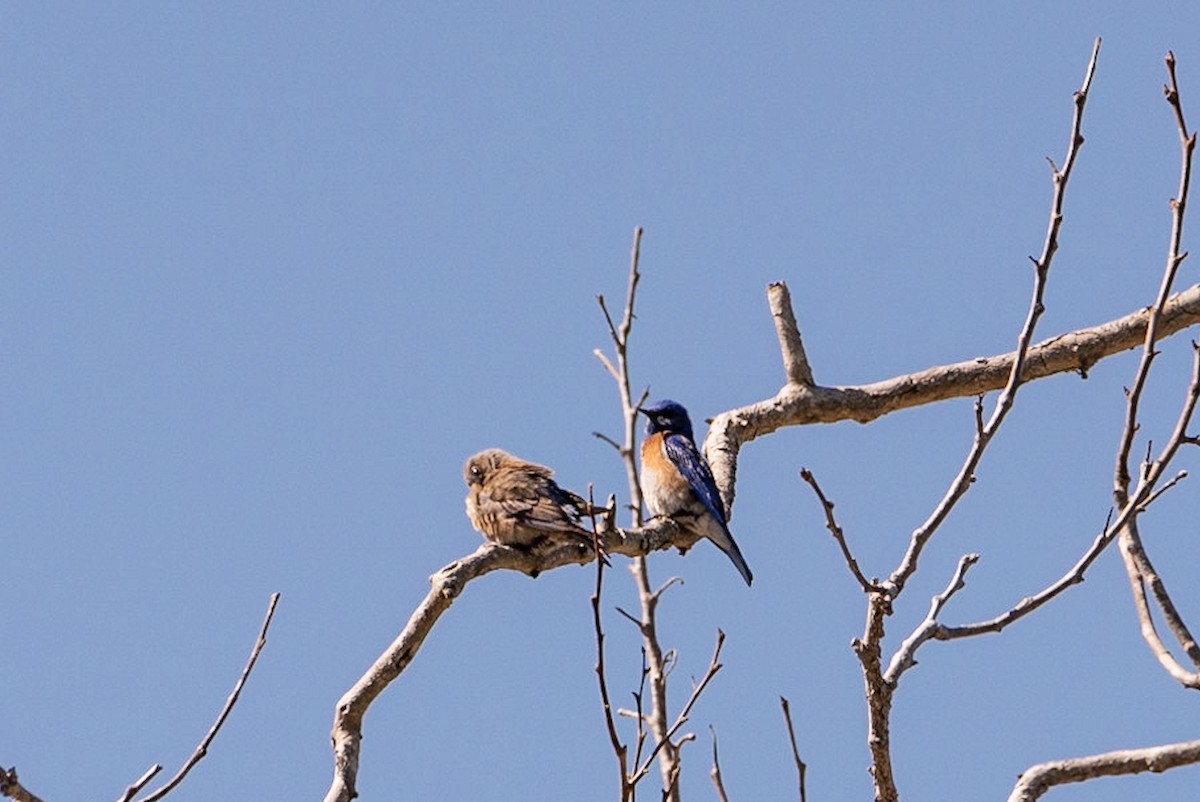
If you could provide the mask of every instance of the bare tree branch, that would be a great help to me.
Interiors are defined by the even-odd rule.
[[[712,738],[712,766],[710,770],[710,777],[713,783],[719,802],[729,802],[723,783],[719,762],[717,736],[715,729],[711,724],[709,728]]]
[[[616,353],[616,367],[599,352],[597,354],[617,383],[621,404],[624,441],[616,447],[626,469],[633,526],[640,526],[642,522],[642,498],[635,454],[637,413],[647,396],[648,390],[643,392],[637,403],[633,401],[629,376],[628,347],[633,322],[637,288],[640,278],[639,267],[640,245],[643,230],[639,226],[634,233],[625,308],[620,324],[615,324],[602,295],[598,297]],[[642,719],[658,743],[664,745],[668,724],[667,701],[667,672],[662,649],[657,636],[655,612],[659,596],[652,591],[646,561],[639,555],[630,566],[638,592],[641,611],[638,627],[643,639],[643,654],[646,661],[651,703],[649,713]],[[678,759],[673,744],[667,743],[662,747],[660,764],[665,798],[670,802],[678,802]]]
[[[1145,506],[1130,501],[1130,455],[1139,425],[1139,402],[1157,353],[1155,333],[1180,266],[1187,255],[1180,247],[1190,184],[1191,167],[1196,138],[1186,127],[1172,52],[1165,58],[1169,79],[1163,93],[1174,112],[1180,143],[1181,159],[1178,191],[1171,203],[1172,217],[1168,254],[1157,299],[1151,311],[1141,358],[1127,397],[1125,424],[1117,451],[1113,493],[1118,506],[1132,506],[1134,511],[1120,531],[1120,550],[1130,584],[1142,636],[1165,670],[1185,687],[1200,688],[1200,672],[1183,668],[1157,633],[1145,586],[1150,584],[1154,598],[1171,631],[1196,667],[1200,667],[1200,650],[1170,597],[1164,583],[1153,567],[1140,537],[1137,516]],[[1200,348],[1193,344],[1193,371],[1186,397],[1172,433],[1156,459],[1146,458],[1141,467],[1135,495],[1147,496],[1145,488],[1154,488],[1182,444],[1192,441],[1187,434],[1200,394]]]
[[[953,594],[964,587],[966,573],[979,559],[979,554],[971,553],[961,557],[950,581],[942,592],[932,597],[929,611],[924,619],[907,639],[903,641],[901,646],[893,656],[882,678],[885,683],[894,688],[898,684],[900,676],[909,668],[916,665],[915,654],[920,645],[934,636],[940,625],[938,619],[942,610]]]
[[[846,542],[843,529],[837,524],[834,514],[834,504],[825,495],[819,485],[813,473],[808,468],[802,468],[800,475],[803,480],[811,486],[823,508],[825,514],[827,527],[838,544],[849,569],[863,590],[868,593],[879,589],[875,582],[868,581],[861,571]]]
[[[735,492],[737,458],[743,444],[785,427],[853,420],[866,423],[893,412],[955,398],[970,397],[1001,389],[1009,378],[1016,355],[1012,352],[929,368],[864,385],[799,387],[788,384],[770,398],[720,413],[712,419],[703,447],[727,506],[731,508]],[[1098,325],[1058,335],[1029,347],[1020,379],[1025,382],[1067,372],[1085,373],[1101,359],[1141,346],[1145,339],[1150,312],[1144,306],[1127,315]],[[1169,297],[1154,333],[1157,342],[1200,322],[1200,283]]]
[[[780,701],[787,728],[792,753],[798,776],[799,802],[806,802],[806,790],[805,785],[806,765],[802,760],[798,748],[792,718],[790,712],[790,705],[786,697],[781,696]]]
[[[648,772],[650,766],[656,756],[661,750],[668,749],[677,752],[680,745],[671,740],[682,726],[687,722],[691,710],[711,680],[723,666],[719,661],[720,652],[725,638],[725,633],[718,629],[716,645],[708,667],[700,682],[695,685],[688,700],[663,737],[656,742],[654,747],[634,774],[633,781],[635,783]],[[675,772],[678,772],[678,760],[674,761]],[[667,789],[672,785],[668,782]]]
[[[140,777],[127,787],[124,793],[119,797],[118,802],[127,802],[135,797],[137,793],[149,783],[163,768],[160,764],[154,764],[147,769]]]
[[[775,324],[788,383],[805,387],[812,387],[815,383],[792,306],[789,290],[785,282],[774,282],[767,287],[768,304]]]
[[[213,724],[204,738],[193,753],[176,774],[162,786],[151,793],[141,798],[138,802],[153,802],[163,797],[176,787],[199,761],[207,755],[207,750],[236,703],[245,684],[266,642],[266,636],[280,595],[277,591],[271,595],[266,613],[255,644],[238,680]]]
[[[600,609],[603,582],[604,560],[596,559],[596,578],[595,589],[591,599],[597,651],[597,658],[595,666],[606,726],[612,748],[618,764],[622,802],[632,799],[633,790],[628,781],[628,748],[621,741],[617,732],[608,690],[605,669],[604,637]]]
[[[1143,748],[1114,751],[1085,757],[1036,764],[1023,772],[1008,798],[1008,802],[1034,802],[1053,786],[1087,780],[1102,776],[1114,776],[1134,774],[1149,771],[1157,773],[1181,766],[1200,762],[1200,740]]]
[[[986,449],[1013,405],[1016,393],[1024,379],[1024,368],[1034,328],[1044,309],[1043,296],[1061,225],[1065,190],[1083,137],[1080,132],[1083,114],[1100,47],[1097,39],[1080,89],[1074,94],[1074,111],[1069,145],[1062,170],[1054,167],[1052,177],[1054,186],[1049,221],[1041,255],[1034,260],[1035,278],[1029,310],[1021,329],[1005,383],[988,420],[984,422],[981,401],[975,401],[976,434],[966,459],[944,495],[928,518],[912,533],[905,553],[888,580],[867,595],[868,606],[864,636],[852,644],[863,670],[868,708],[868,743],[872,760],[871,769],[877,802],[894,802],[898,799],[890,753],[890,714],[896,679],[912,663],[914,650],[937,631],[936,616],[945,602],[961,585],[963,575],[977,557],[969,555],[961,560],[953,580],[944,593],[934,598],[927,621],[907,640],[885,673],[882,666],[881,645],[885,632],[884,621],[892,612],[892,604],[916,569],[923,548],[973,482],[974,472]],[[716,425],[710,426],[710,438]]]
[[[1017,392],[1022,382],[1022,374],[1035,327],[1044,310],[1043,296],[1052,261],[1058,246],[1058,233],[1062,224],[1065,193],[1078,151],[1084,140],[1081,131],[1082,119],[1101,44],[1097,38],[1081,88],[1074,94],[1074,111],[1069,145],[1062,170],[1054,169],[1052,175],[1054,187],[1049,220],[1041,255],[1033,261],[1035,268],[1035,282],[1027,316],[1019,335],[1007,382],[998,397],[990,418],[981,427],[982,415],[981,402],[977,401],[977,429],[974,442],[963,465],[940,502],[926,521],[913,532],[906,553],[887,581],[893,598],[901,592],[907,580],[915,570],[923,547],[974,481],[974,473],[987,447],[1012,407]]]
[[[545,571],[571,564],[586,564],[595,559],[594,549],[569,543],[558,544],[537,553],[485,542],[472,553],[447,565],[431,577],[431,589],[411,615],[403,630],[365,673],[341,698],[335,706],[332,739],[334,755],[334,776],[325,798],[326,802],[348,802],[356,796],[355,785],[359,764],[363,717],[374,699],[408,667],[435,624],[462,592],[470,581],[496,570],[514,570],[533,576]],[[605,553],[636,557],[667,548],[688,548],[696,542],[697,536],[683,530],[668,519],[656,519],[642,529],[605,531],[599,538]]]

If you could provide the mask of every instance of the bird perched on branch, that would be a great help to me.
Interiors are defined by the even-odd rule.
[[[523,460],[498,448],[490,448],[471,456],[464,465],[464,477],[469,489],[465,501],[467,514],[473,526],[490,541],[503,545],[527,548],[543,542],[573,542],[593,548],[593,534],[580,525],[581,517],[590,513],[605,514],[607,510],[593,506],[577,494],[562,488],[552,479],[553,471],[547,467]]]
[[[641,487],[648,507],[653,515],[670,517],[687,529],[714,542],[732,561],[748,585],[752,583],[753,576],[728,527],[724,505],[716,486],[710,467],[694,443],[692,426],[686,409],[676,402],[664,399],[642,407],[641,412],[647,416],[646,435],[641,446],[642,472]]]

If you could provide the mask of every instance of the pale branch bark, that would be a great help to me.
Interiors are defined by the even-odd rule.
[[[206,755],[209,747],[235,705],[246,682],[266,642],[266,636],[280,595],[277,591],[271,595],[265,616],[254,645],[241,673],[218,716],[201,742],[175,775],[160,787],[146,796],[140,798],[139,802],[154,802],[164,797],[183,781],[192,768]]]
[[[1188,657],[1196,667],[1200,668],[1200,647],[1179,613],[1141,544],[1139,539],[1130,542],[1135,548],[1132,553],[1137,563],[1137,569],[1144,582],[1148,585],[1169,627]]]
[[[1009,625],[1033,612],[1056,597],[1068,588],[1083,582],[1087,570],[1136,514],[1146,509],[1155,494],[1150,485],[1139,486],[1126,507],[1110,517],[1105,526],[1071,568],[1060,577],[1037,593],[1023,598],[1015,605],[1003,613],[990,619],[965,625],[949,626],[939,623],[931,631],[930,638],[937,640],[951,640],[983,634],[999,632]]]
[[[875,802],[897,802],[899,797],[895,782],[890,753],[890,714],[894,690],[882,680],[881,644],[885,635],[885,620],[892,610],[890,597],[882,589],[868,593],[868,605],[863,637],[852,640],[851,645],[861,664],[863,671],[868,721],[867,742],[871,756],[870,772],[875,789]]]
[[[1127,775],[1150,771],[1155,773],[1200,762],[1200,740],[1183,742],[1143,748],[1120,750],[1083,757],[1041,763],[1030,767],[1023,772],[1008,798],[1008,802],[1034,802],[1053,786],[1084,781],[1098,777]]]
[[[727,506],[732,510],[738,454],[744,444],[785,427],[854,420],[865,424],[893,412],[956,398],[974,397],[1003,388],[1010,375],[1016,354],[1012,352],[942,365],[864,385],[804,387],[786,384],[775,396],[717,414],[711,421],[703,447]],[[1023,383],[1071,371],[1085,375],[1098,361],[1144,344],[1151,310],[1143,308],[1122,317],[1095,326],[1061,334],[1029,347],[1021,374]],[[1200,322],[1200,283],[1169,297],[1154,332],[1156,340],[1163,340]]]
[[[791,714],[789,701],[781,695],[780,701],[787,728],[791,750],[798,777],[798,786],[799,802],[807,802],[805,782],[806,776],[806,765],[801,758],[798,748]]]
[[[640,279],[639,265],[642,228],[638,226],[634,233],[624,314],[619,325],[615,324],[602,294],[597,299],[605,318],[617,357],[615,367],[599,348],[594,351],[616,382],[621,403],[623,442],[616,448],[626,469],[632,524],[636,528],[642,524],[642,497],[635,454],[637,414],[648,395],[648,388],[634,403],[629,376],[629,340],[632,330],[637,289]],[[631,566],[641,610],[638,626],[643,639],[643,650],[650,690],[650,710],[644,719],[639,720],[639,727],[645,724],[661,748],[655,750],[659,755],[665,802],[679,802],[677,779],[679,770],[677,750],[668,740],[667,685],[666,663],[657,635],[655,612],[659,596],[651,590],[648,566],[643,556],[638,556]],[[596,434],[611,443],[615,441]]]
[[[909,668],[916,665],[915,654],[921,644],[933,637],[939,625],[938,617],[946,604],[954,594],[965,586],[965,577],[967,572],[979,559],[979,554],[971,553],[961,557],[950,581],[942,592],[932,597],[929,610],[925,618],[911,634],[903,642],[890,661],[887,669],[882,676],[883,681],[894,689],[898,684],[900,676]]]
[[[718,628],[717,639],[709,666],[699,682],[695,684],[688,700],[662,738],[658,740],[631,780],[635,783],[648,772],[651,764],[659,752],[668,749],[677,754],[683,741],[691,740],[693,736],[684,736],[680,743],[676,743],[672,740],[680,728],[689,720],[690,712],[714,676],[724,667],[719,661],[720,654],[726,634]],[[673,771],[664,787],[664,798],[669,797],[673,791],[677,794],[676,782],[678,774],[679,762],[677,758],[672,763]]]
[[[531,576],[570,564],[588,564],[597,556],[592,548],[574,544],[562,544],[539,550],[527,551],[485,542],[472,553],[447,565],[431,577],[431,589],[413,612],[399,635],[336,704],[331,735],[334,758],[333,779],[325,797],[326,802],[348,802],[355,797],[361,746],[363,719],[368,708],[378,695],[409,666],[434,625],[464,590],[468,582],[496,570],[515,570]],[[686,549],[695,544],[698,536],[683,530],[668,519],[655,519],[642,529],[605,531],[598,537],[605,553],[637,557],[672,547]]]
[[[163,768],[160,764],[154,764],[147,769],[140,777],[127,787],[124,793],[119,797],[117,802],[127,802],[135,797],[137,793],[149,783]]]
[[[0,768],[0,794],[17,802],[42,802],[41,799],[23,787],[18,779],[16,767],[8,769]]]
[[[1129,506],[1130,456],[1139,427],[1139,403],[1157,352],[1154,334],[1180,267],[1187,254],[1180,249],[1190,184],[1191,168],[1196,136],[1188,131],[1183,112],[1173,53],[1168,52],[1165,60],[1169,78],[1164,90],[1166,100],[1173,109],[1180,143],[1180,173],[1177,193],[1171,202],[1172,215],[1167,258],[1156,303],[1152,308],[1141,358],[1127,397],[1125,424],[1117,450],[1113,494],[1117,505]],[[1182,666],[1158,634],[1146,590],[1148,584],[1170,630],[1194,664],[1200,668],[1200,650],[1173,602],[1161,578],[1153,567],[1140,536],[1137,517],[1142,507],[1134,504],[1134,513],[1120,530],[1120,550],[1129,581],[1143,639],[1167,672],[1185,687],[1200,689],[1200,673]],[[1187,434],[1200,394],[1200,347],[1193,343],[1193,366],[1191,382],[1173,431],[1157,457],[1153,461],[1148,453],[1139,470],[1138,489],[1155,484],[1167,469],[1182,444],[1197,442]]]
[[[645,721],[656,745],[644,765],[648,770],[650,758],[660,754],[659,766],[664,790],[664,802],[679,802],[679,790],[673,779],[677,776],[679,759],[677,748],[670,741],[668,729],[667,664],[657,635],[656,612],[660,597],[651,590],[647,561],[642,557],[634,560],[630,567],[638,593],[641,617],[638,621],[638,627],[643,639],[643,653],[648,669],[647,678],[649,685],[651,705]],[[645,775],[640,769],[635,775],[635,782]]]
[[[1142,636],[1156,658],[1169,675],[1185,687],[1200,689],[1200,673],[1186,669],[1178,662],[1157,632],[1146,593],[1146,583],[1152,581],[1158,584],[1160,590],[1165,596],[1165,590],[1141,545],[1136,522],[1131,521],[1122,532],[1119,544],[1121,554],[1130,582]],[[1185,644],[1195,648],[1195,644],[1176,612],[1176,624],[1184,628],[1182,634],[1175,632]],[[1166,599],[1169,605],[1171,600],[1167,595]],[[1169,608],[1175,613],[1173,604]]]
[[[913,653],[937,628],[936,616],[947,599],[961,586],[963,574],[977,558],[971,554],[961,560],[953,580],[944,593],[934,599],[926,623],[905,642],[886,672],[882,667],[881,648],[885,620],[892,612],[892,603],[915,572],[922,550],[973,482],[975,469],[1013,404],[1024,377],[1025,367],[1035,327],[1044,310],[1044,293],[1062,222],[1065,191],[1083,139],[1081,133],[1082,118],[1100,47],[1100,39],[1096,40],[1081,87],[1074,95],[1074,111],[1066,157],[1061,171],[1051,161],[1053,189],[1049,220],[1041,254],[1033,261],[1035,269],[1034,286],[1028,312],[1017,339],[1017,347],[1008,366],[1008,371],[991,415],[984,421],[981,397],[975,401],[976,434],[963,464],[929,517],[911,535],[905,553],[887,580],[867,593],[866,625],[863,637],[852,644],[863,672],[868,713],[868,744],[872,759],[871,771],[876,802],[895,802],[898,798],[890,752],[890,712],[898,675],[913,663]],[[720,450],[722,457],[736,457],[736,449]],[[709,434],[718,429],[714,422]]]
[[[774,321],[788,383],[805,387],[815,386],[812,370],[809,364],[793,309],[789,291],[785,282],[774,282],[767,287],[768,304]]]
[[[715,728],[711,724],[709,728],[712,738],[712,766],[710,770],[710,779],[712,780],[718,800],[718,802],[729,802],[723,783],[719,761],[717,736]]]
[[[1166,60],[1171,83],[1164,88],[1169,103],[1175,111],[1181,145],[1181,161],[1179,185],[1177,195],[1171,202],[1172,220],[1167,259],[1155,304],[1150,308],[1140,361],[1127,396],[1126,419],[1117,453],[1114,477],[1114,496],[1118,506],[1125,506],[1130,482],[1129,458],[1138,427],[1139,403],[1154,359],[1159,353],[1155,346],[1157,338],[1156,333],[1172,290],[1178,270],[1187,254],[1181,251],[1181,240],[1190,181],[1191,163],[1195,142],[1195,134],[1189,135],[1185,124],[1175,76],[1173,53],[1168,53]],[[1177,425],[1177,436],[1182,437],[1191,413]]]
[[[635,455],[637,412],[646,399],[647,389],[635,403],[632,397],[629,375],[628,346],[632,328],[637,287],[640,281],[639,262],[643,228],[637,227],[634,232],[624,313],[619,325],[614,322],[603,295],[598,295],[597,300],[605,318],[615,351],[616,365],[598,348],[593,351],[617,384],[622,410],[622,439],[620,443],[598,432],[592,433],[616,448],[626,470],[631,512],[631,526],[637,527],[642,524],[642,499]]]

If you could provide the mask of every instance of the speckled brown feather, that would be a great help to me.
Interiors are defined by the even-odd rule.
[[[469,457],[464,467],[464,476],[469,489],[466,499],[466,512],[474,527],[489,540],[508,546],[528,547],[544,539],[562,539],[592,546],[592,534],[580,525],[581,516],[589,511],[588,502],[575,493],[560,487],[552,478],[552,469],[523,460],[500,449],[492,448]]]

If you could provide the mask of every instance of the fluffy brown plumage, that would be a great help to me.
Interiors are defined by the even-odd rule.
[[[589,503],[577,494],[562,488],[552,479],[553,471],[547,467],[523,460],[498,448],[490,448],[469,457],[464,467],[464,477],[469,489],[465,501],[467,514],[473,526],[492,542],[510,546],[528,547],[546,539],[578,543],[592,547],[592,534],[580,525],[581,517],[589,512]]]

